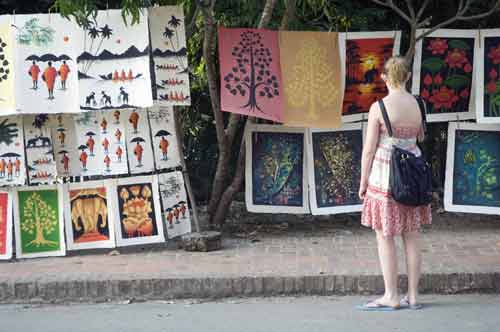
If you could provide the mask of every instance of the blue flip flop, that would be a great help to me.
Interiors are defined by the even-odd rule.
[[[395,311],[400,309],[400,307],[397,307],[389,306],[377,303],[374,301],[369,301],[362,305],[360,305],[356,306],[357,309],[363,311]]]
[[[423,305],[418,303],[414,304],[410,304],[407,296],[404,296],[400,301],[400,306],[406,308],[410,309],[411,310],[419,310],[423,308]]]

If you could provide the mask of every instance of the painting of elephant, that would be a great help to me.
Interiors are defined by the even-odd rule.
[[[97,188],[102,190],[88,189],[82,189],[71,191],[71,219],[73,230],[73,234],[75,239],[75,243],[110,240],[109,239],[108,211],[106,194],[102,192],[104,188]]]

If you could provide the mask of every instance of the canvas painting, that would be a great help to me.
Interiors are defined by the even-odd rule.
[[[103,111],[99,112],[98,120],[99,126],[99,143],[104,156],[103,161],[103,171],[102,175],[107,175],[128,174],[127,156],[126,145],[125,146],[126,139],[125,135],[127,123],[126,113],[120,110],[116,110],[112,111]]]
[[[283,84],[281,76],[279,44],[278,32],[264,29],[230,29],[219,27],[218,33],[219,43],[219,53],[221,84],[220,90],[221,96],[221,111],[236,113],[283,123]]]
[[[477,30],[453,30],[443,29],[435,32],[417,42],[413,70],[412,94],[420,94],[427,104],[428,122],[434,122],[454,120],[471,119],[475,117],[474,103],[475,93],[475,78],[474,74],[476,57],[475,52],[479,45]],[[425,30],[418,30],[417,35],[423,32]]]
[[[103,152],[102,146],[99,142],[99,125],[98,112],[86,112],[74,116],[75,129],[76,135],[76,143],[72,148],[78,150],[78,158],[80,166],[78,172],[81,176],[90,176],[101,175],[104,173],[105,165],[105,156]]]
[[[359,183],[361,175],[361,160],[363,141],[363,129],[361,123],[345,125],[337,130],[323,129],[310,129],[308,133],[308,169],[310,188],[310,199],[311,211],[313,215],[355,212],[362,211],[362,201],[358,198]]]
[[[447,211],[471,213],[496,214],[500,213],[500,163],[500,151],[497,146],[500,139],[500,125],[496,124],[449,123],[448,134],[447,160],[445,182],[444,206]]]
[[[156,168],[158,170],[174,168],[181,166],[181,153],[180,153],[174,118],[175,114],[173,108],[161,107],[155,107],[148,110],[149,121],[153,143],[153,149]]]
[[[245,134],[246,150],[245,183],[246,188],[245,195],[246,204],[248,212],[283,213],[309,213],[307,186],[306,160],[305,153],[305,129],[268,125],[252,125],[247,127]]]
[[[344,77],[343,90],[342,118],[343,122],[352,122],[367,119],[367,114],[370,108],[371,104],[387,95],[387,90],[385,84],[381,78],[385,61],[391,57],[399,54],[400,50],[401,31],[379,31],[377,32],[355,32],[341,33],[339,37],[339,42],[341,58],[342,72],[341,76]]]
[[[12,226],[12,193],[5,191],[0,191],[0,259],[5,260],[9,260],[12,256],[12,237],[13,233]]]
[[[288,126],[323,128],[335,128],[341,126],[341,88],[340,57],[338,41],[338,34],[333,32],[313,32],[282,31],[278,34],[280,38],[280,59],[282,71],[284,91],[284,123]]]
[[[24,144],[23,121],[21,116],[12,116],[8,117],[0,117],[0,186],[5,186],[24,185],[26,180],[26,176]]]
[[[16,91],[16,100],[18,110],[23,113],[74,113],[79,112],[78,101],[78,86],[77,51],[82,47],[78,25],[64,18],[58,14],[31,14],[29,15],[16,15],[14,24],[17,44],[15,49]]]
[[[146,109],[138,109],[125,112],[128,123],[126,134],[129,168],[130,174],[137,174],[147,172],[152,172],[155,168],[150,129],[147,111]]]
[[[157,92],[155,98],[161,106],[187,105],[191,105],[190,93],[189,74],[186,43],[185,23],[185,19],[182,6],[166,6],[162,7],[154,7],[149,9],[149,24],[152,48],[153,50],[153,59],[155,82],[153,91]]]
[[[476,97],[476,115],[478,123],[500,123],[500,29],[480,30],[480,39],[479,43],[481,46],[477,51],[478,62],[477,73],[477,89],[478,93]]]
[[[76,144],[76,138],[75,123],[73,115],[69,114],[59,114],[57,115],[51,115],[50,124],[56,169],[58,175],[63,177],[76,176],[80,174],[80,170],[79,151]]]
[[[13,33],[11,26],[11,16],[7,15],[2,15],[0,18],[0,116],[8,115],[16,113],[15,96],[14,63],[13,59],[14,51],[14,41],[12,37]]]
[[[136,177],[119,179],[114,187],[111,199],[113,211],[117,211],[117,223],[115,228],[117,245],[122,246],[139,244],[156,243],[165,241],[161,216],[161,210],[158,187],[158,178],[155,176],[144,176],[142,177]]]
[[[115,247],[115,237],[114,230],[115,220],[109,199],[110,194],[112,191],[109,181],[91,181],[83,183],[72,183],[65,188],[64,195],[65,226],[68,250],[74,250],[100,248],[111,248]]]
[[[160,195],[162,206],[162,212],[167,230],[167,234],[169,239],[183,235],[191,232],[191,223],[186,191],[184,184],[183,174],[179,171],[159,174],[158,177]]]
[[[94,23],[87,29],[82,31],[83,47],[82,51],[78,57],[78,70],[80,90],[80,109],[85,110],[110,109],[123,109],[133,107],[148,107],[152,105],[152,99],[149,54],[148,23],[145,11],[140,15],[140,24],[126,24],[121,15],[121,10],[107,10],[99,11]]]
[[[28,180],[30,185],[41,184],[51,184],[55,182],[57,174],[56,162],[54,158],[54,153],[52,141],[51,129],[49,123],[49,116],[46,114],[39,114],[35,115],[24,115],[24,128],[26,159],[28,171]],[[16,158],[15,165],[16,171],[21,169],[21,162],[20,158]]]
[[[25,187],[18,190],[14,195],[14,220],[16,241],[16,258],[27,258],[57,256],[65,256],[65,247],[63,217],[62,191],[55,186],[38,186],[30,188]]]

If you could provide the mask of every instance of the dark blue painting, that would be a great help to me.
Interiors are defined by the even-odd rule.
[[[453,178],[453,204],[458,205],[472,205],[477,206],[500,207],[500,132],[492,131],[470,130],[456,130]]]
[[[252,190],[253,204],[259,205],[295,206],[299,207],[304,205],[303,198],[303,182],[304,134],[300,133],[264,132],[252,132]]]
[[[484,95],[483,108],[485,117],[500,117],[500,41],[500,37],[486,37],[484,40],[485,53],[484,54],[484,79],[483,83],[485,88],[484,91]]]
[[[361,204],[358,195],[360,177],[362,146],[362,130],[347,130],[345,131],[320,132],[312,133],[316,202],[318,208]]]

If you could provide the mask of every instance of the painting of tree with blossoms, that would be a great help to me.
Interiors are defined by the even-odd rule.
[[[455,37],[452,30],[448,35],[445,30],[440,30],[437,35],[431,34],[431,37],[424,37],[417,47],[414,65],[413,93],[419,94],[427,101],[428,121],[445,121],[458,119],[468,119],[474,117],[472,99],[474,78],[473,73],[475,45],[476,40],[475,36],[465,37]]]
[[[489,29],[487,30],[481,30],[481,39],[480,44],[484,46],[479,49],[478,56],[478,68],[477,72],[478,88],[478,94],[476,100],[476,104],[477,122],[482,123],[500,123],[500,29]]]

